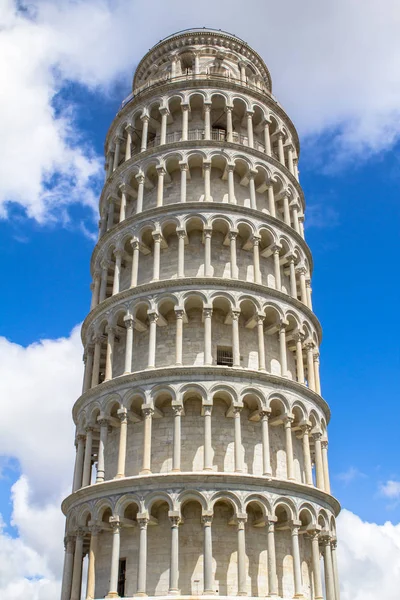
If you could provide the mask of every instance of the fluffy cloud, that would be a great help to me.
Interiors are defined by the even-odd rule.
[[[149,24],[149,15],[138,0],[57,0],[34,0],[26,4],[12,0],[3,0],[0,9],[0,116],[0,216],[6,217],[10,201],[19,203],[29,215],[41,222],[51,219],[68,220],[67,206],[77,202],[94,209],[102,161],[89,145],[90,132],[79,131],[74,116],[76,110],[57,101],[57,93],[72,80],[98,92],[99,102],[119,77],[124,76],[128,91],[129,74],[144,52],[162,37],[180,29],[204,23],[204,15],[212,15],[212,26],[237,33],[255,47],[265,58],[272,72],[276,94],[286,107],[304,136],[312,139],[321,134],[329,134],[331,141],[330,146],[334,160],[362,158],[391,147],[398,140],[400,124],[400,75],[396,65],[400,50],[399,26],[400,17],[397,0],[386,0],[383,11],[380,0],[372,0],[362,5],[356,0],[338,0],[332,3],[322,3],[318,0],[271,2],[249,0],[246,11],[238,13],[227,0],[187,5],[181,0],[154,0],[152,7],[158,18]]]

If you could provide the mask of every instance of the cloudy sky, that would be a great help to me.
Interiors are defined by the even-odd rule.
[[[400,6],[397,0],[283,0],[211,1],[153,0],[150,4],[134,0],[0,0],[0,247],[3,276],[0,318],[0,394],[2,409],[0,423],[0,597],[9,600],[53,600],[58,597],[63,550],[63,520],[58,506],[70,488],[74,452],[71,407],[80,390],[82,367],[79,326],[89,307],[89,260],[97,229],[96,203],[103,176],[103,139],[123,97],[129,94],[132,74],[141,56],[156,42],[170,33],[192,26],[220,27],[245,39],[264,57],[272,73],[274,92],[296,124],[302,140],[301,179],[308,200],[307,235],[316,263],[313,281],[314,306],[325,330],[321,355],[323,391],[334,413],[330,428],[330,460],[333,488],[344,509],[338,521],[342,600],[398,600],[400,585],[400,520],[399,361],[397,323],[399,288],[398,247],[399,232],[400,42]]]

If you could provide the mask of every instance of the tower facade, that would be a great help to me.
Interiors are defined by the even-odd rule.
[[[66,529],[62,600],[147,596],[240,596],[339,600],[335,524],[340,505],[330,494],[327,448],[328,406],[321,395],[319,372],[320,325],[311,308],[312,256],[304,238],[304,198],[298,175],[299,140],[293,124],[271,92],[271,77],[261,57],[238,37],[217,30],[193,29],[170,36],[153,47],[137,66],[131,95],[126,99],[112,123],[106,139],[106,178],[100,201],[100,232],[91,262],[93,295],[91,309],[82,327],[85,367],[83,391],[73,407],[77,452],[72,493],[63,501]]]

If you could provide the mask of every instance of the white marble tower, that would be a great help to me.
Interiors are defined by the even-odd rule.
[[[299,138],[291,121],[272,94],[270,74],[261,57],[236,35],[205,29],[192,29],[172,35],[155,45],[139,63],[133,81],[133,92],[124,102],[111,125],[106,141],[106,178],[100,200],[100,233],[92,258],[93,304],[82,328],[85,364],[83,391],[73,407],[77,452],[72,492],[62,505],[67,520],[62,600],[148,596],[237,596],[339,600],[335,524],[340,505],[330,494],[327,448],[329,409],[321,394],[319,371],[320,325],[311,308],[312,256],[304,238],[305,202],[298,175]]]

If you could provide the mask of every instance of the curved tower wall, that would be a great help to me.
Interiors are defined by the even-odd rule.
[[[182,595],[259,596],[339,600],[336,554],[335,518],[340,508],[330,492],[327,446],[328,407],[321,394],[319,371],[320,325],[312,310],[311,290],[312,256],[304,238],[304,199],[297,168],[299,141],[293,124],[271,93],[271,78],[263,61],[248,45],[228,33],[192,29],[159,42],[141,61],[134,76],[133,90],[113,121],[106,139],[106,178],[100,201],[99,239],[92,256],[92,307],[82,327],[85,367],[82,396],[74,404],[77,452],[72,494],[62,503],[67,522],[62,599],[117,597]],[[85,561],[88,575],[82,583]]]

